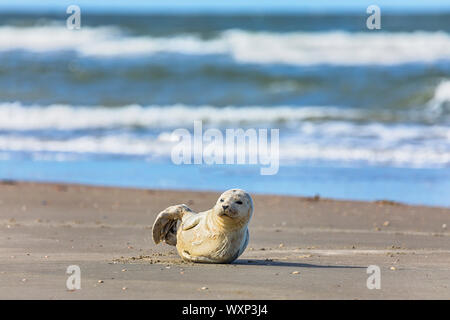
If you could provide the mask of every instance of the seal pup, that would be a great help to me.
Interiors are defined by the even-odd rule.
[[[233,189],[223,192],[212,209],[197,213],[184,204],[169,207],[158,214],[152,228],[153,240],[156,244],[163,241],[170,245],[176,246],[179,255],[186,261],[205,263],[230,263],[239,257],[244,251],[247,246],[249,238],[248,224],[253,213],[253,202],[251,196],[246,192],[240,189]]]

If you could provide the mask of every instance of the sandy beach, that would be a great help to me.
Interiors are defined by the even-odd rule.
[[[385,201],[369,202],[336,201],[329,199],[254,195],[255,211],[250,227],[250,243],[243,255],[232,265],[207,265],[182,263],[172,246],[162,245],[155,246],[151,240],[151,226],[157,214],[169,205],[184,203],[197,211],[208,209],[217,200],[218,192],[168,191],[108,188],[73,185],[19,183],[5,180],[0,186],[0,299],[419,299],[450,299],[450,209],[412,206]],[[81,290],[68,291],[66,287],[66,268],[71,265],[78,265],[81,270]],[[381,289],[369,290],[366,285],[368,265],[378,265],[381,271]]]

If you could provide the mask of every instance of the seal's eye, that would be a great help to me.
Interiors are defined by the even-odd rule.
[[[242,205],[244,203],[241,201],[236,201],[237,204]]]
[[[220,202],[224,202],[224,199],[220,199]]]

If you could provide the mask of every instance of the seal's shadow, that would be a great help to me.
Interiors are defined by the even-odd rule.
[[[236,265],[248,265],[263,266],[286,267],[309,268],[349,268],[347,269],[356,268],[368,268],[361,266],[351,266],[329,265],[319,265],[303,263],[289,262],[271,260],[251,259],[244,259],[240,260],[237,260],[231,264]]]

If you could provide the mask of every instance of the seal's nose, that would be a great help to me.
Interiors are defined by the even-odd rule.
[[[222,208],[225,210],[230,206],[228,205],[222,205]]]

